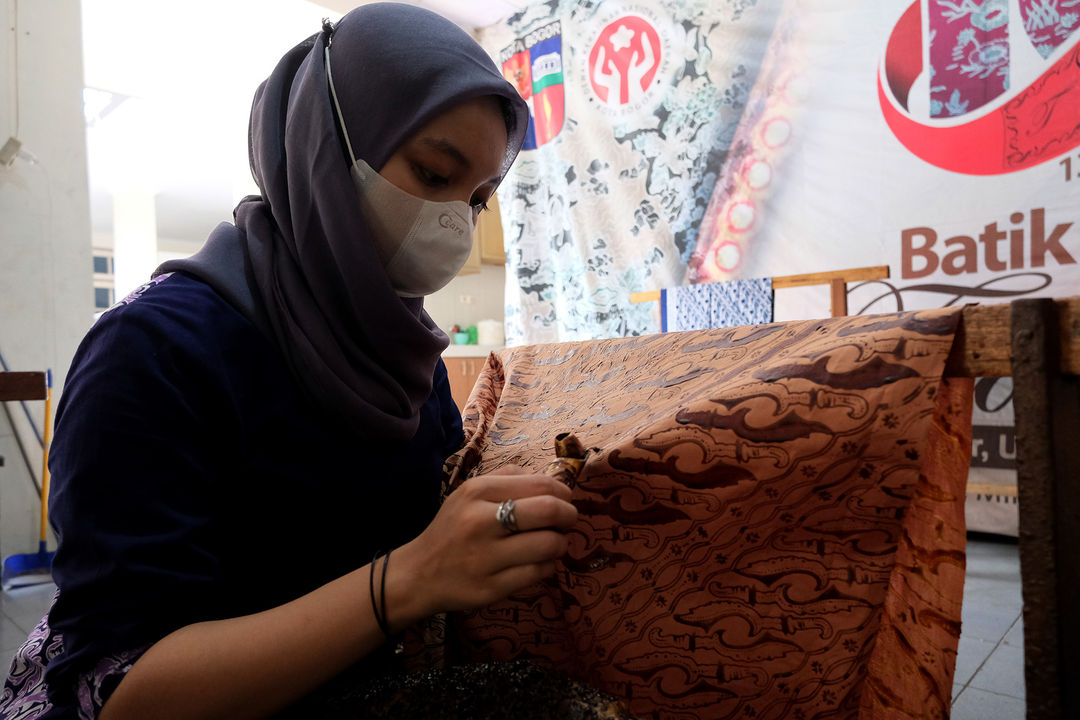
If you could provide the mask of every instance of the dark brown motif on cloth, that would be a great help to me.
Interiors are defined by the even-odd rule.
[[[970,446],[971,381],[941,379],[960,311],[948,309],[508,349],[490,358],[464,412],[468,445],[449,462],[451,491],[469,476],[513,463],[540,470],[552,460],[556,434],[571,432],[591,451],[572,491],[581,518],[570,534],[570,551],[554,578],[482,611],[450,616],[449,647],[458,661],[505,661],[523,658],[564,671],[626,701],[635,716],[666,718],[948,718],[964,573],[964,490]]]

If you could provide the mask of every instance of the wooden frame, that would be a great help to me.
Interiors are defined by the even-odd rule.
[[[964,307],[961,323],[944,372],[947,376],[974,377],[1012,377],[1017,450],[1017,491],[1019,499],[1019,544],[1023,601],[1024,654],[1027,720],[1043,720],[1080,717],[1080,555],[1076,554],[1080,544],[1080,297],[1061,300],[1042,299],[1018,300],[1006,305]]]
[[[831,317],[839,317],[848,315],[847,298],[847,283],[888,279],[890,275],[889,266],[874,266],[826,272],[774,277],[772,279],[772,290],[799,287],[821,285],[830,285]],[[660,301],[661,290],[640,292],[631,293],[630,300],[634,303]]]
[[[45,372],[0,372],[0,401],[39,400],[45,400],[47,393]]]
[[[965,309],[962,337],[950,357],[971,374],[986,376],[1007,369],[1002,354],[1007,347],[1011,352],[1007,367],[1014,384],[1013,397],[1017,443],[1017,485],[1020,509],[1019,540],[1023,601],[1024,650],[1027,720],[1080,717],[1080,555],[1076,554],[1080,544],[1080,297],[1063,300],[1017,300],[1009,305]]]

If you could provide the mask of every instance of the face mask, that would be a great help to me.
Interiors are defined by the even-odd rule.
[[[400,297],[421,297],[431,294],[444,287],[455,277],[467,260],[472,246],[473,218],[472,208],[465,201],[433,202],[417,197],[399,188],[375,171],[363,159],[354,159],[351,173],[359,198],[362,213],[369,226],[377,252],[394,290]],[[325,52],[326,67],[332,96],[350,156],[354,157],[330,73],[329,46]]]

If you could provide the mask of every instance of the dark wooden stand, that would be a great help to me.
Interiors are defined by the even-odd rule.
[[[945,371],[948,376],[1012,377],[1017,449],[1019,509],[1019,545],[1022,583],[1027,720],[1051,720],[1080,717],[1080,297],[1063,300],[1040,299],[1016,301],[1008,305],[964,308],[962,325]]]
[[[0,401],[39,400],[44,400],[47,394],[45,372],[0,372]]]

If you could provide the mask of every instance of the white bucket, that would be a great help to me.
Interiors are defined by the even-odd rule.
[[[503,346],[505,342],[505,336],[503,322],[498,320],[486,319],[480,320],[477,324],[477,341],[479,345]]]

